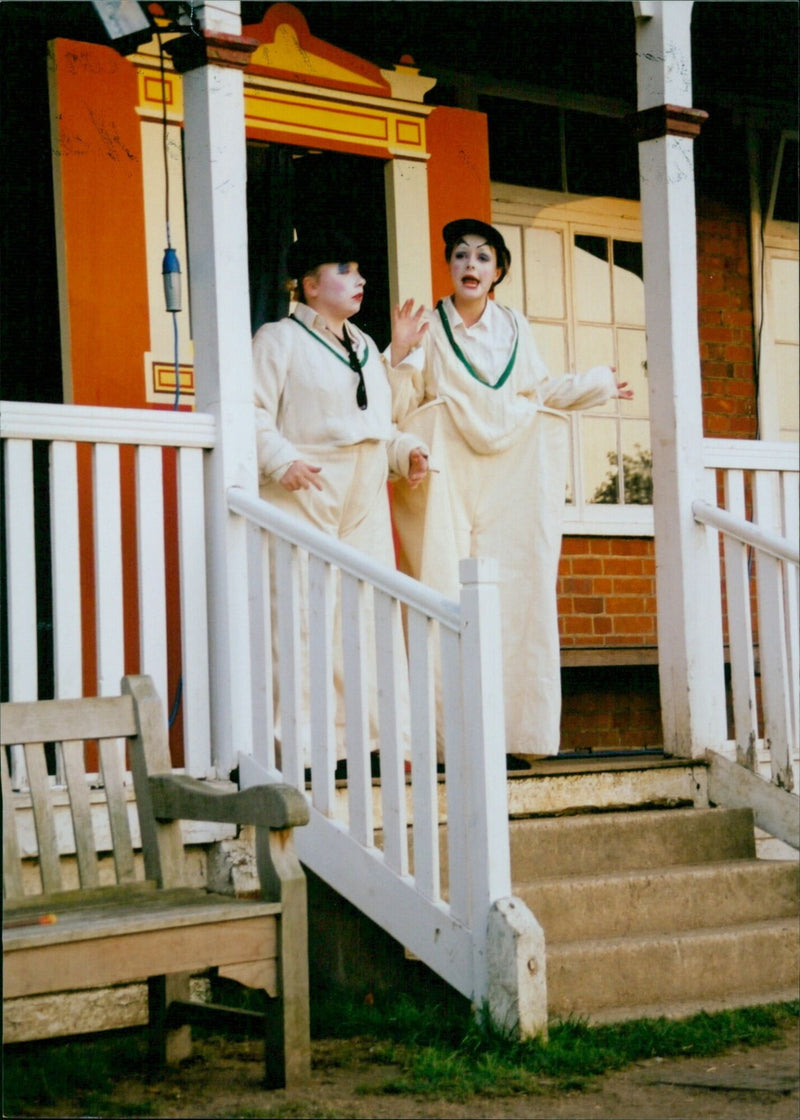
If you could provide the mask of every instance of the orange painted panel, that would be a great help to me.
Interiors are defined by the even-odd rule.
[[[143,354],[150,349],[140,128],[135,108],[137,101],[137,74],[132,64],[109,47],[56,39],[53,44],[58,139],[53,157],[59,161],[62,208],[60,218],[66,250],[66,285],[68,296],[70,363],[72,374],[71,403],[137,407],[145,407]]]
[[[449,271],[445,260],[441,229],[448,222],[465,216],[491,222],[491,206],[487,119],[484,113],[438,106],[427,119],[427,140],[430,157],[428,165],[428,181],[432,263],[432,281],[434,301],[444,297],[451,291]]]

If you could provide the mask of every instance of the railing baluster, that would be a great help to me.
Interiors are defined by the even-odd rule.
[[[737,761],[755,771],[757,767],[756,748],[758,737],[758,730],[748,552],[748,546],[725,533],[724,546],[731,680]],[[728,512],[738,517],[745,517],[744,473],[740,470],[727,470],[725,474],[725,504]]]
[[[157,692],[167,706],[169,697],[167,659],[166,573],[164,531],[164,504],[162,454],[162,448],[139,446],[136,451],[136,511],[139,600],[139,628],[140,672],[149,675],[153,681]]]
[[[278,692],[281,754],[280,768],[286,781],[300,789],[304,788],[304,769],[306,762],[304,754],[302,614],[300,580],[300,559],[297,548],[276,537],[272,557],[275,580],[274,603],[277,609],[278,669]]]
[[[790,739],[793,754],[797,754],[800,743],[800,695],[798,691],[800,687],[800,567],[784,563],[783,568],[788,663],[789,693],[792,726]],[[800,537],[800,477],[796,474],[783,473],[781,491],[783,532],[790,541],[797,541]]]
[[[468,798],[468,772],[465,749],[464,721],[462,708],[461,643],[459,635],[447,629],[440,628],[440,643],[442,710],[446,778],[448,895],[451,914],[455,919],[469,926],[470,904],[470,870],[468,858],[468,830],[471,813]]]
[[[772,778],[778,784],[791,791],[794,783],[790,750],[791,721],[789,691],[793,684],[789,682],[784,607],[782,565],[777,558],[760,551],[757,561],[757,586],[762,697],[764,712],[764,740],[770,752]],[[772,532],[779,531],[777,503],[777,476],[774,472],[758,471],[754,483],[754,516],[762,528]]]
[[[101,443],[93,446],[94,545],[98,696],[117,695],[120,681],[125,672],[122,555],[122,530],[119,445]],[[119,740],[116,746],[123,772],[125,768],[125,743]]]
[[[35,571],[33,448],[31,440],[10,439],[5,442],[5,472],[6,549],[9,679],[10,699],[15,700],[32,700],[38,698],[37,652],[38,646]],[[22,748],[15,745],[11,752],[11,780],[13,788],[18,789],[27,782],[27,777]]]
[[[370,761],[368,661],[366,606],[367,589],[361,580],[343,572],[341,576],[341,601],[344,672],[345,720],[347,752],[349,828],[352,836],[365,847],[374,846],[374,821]]]
[[[311,554],[308,559],[309,573],[309,660],[311,743],[312,801],[315,807],[326,816],[333,816],[335,790],[334,783],[337,749],[335,718],[336,700],[334,682],[333,647],[335,596],[335,574],[329,563]]]
[[[410,692],[413,702],[410,707],[412,754],[412,797],[414,864],[414,876],[417,888],[423,896],[433,901],[439,901],[441,897],[436,754],[436,712],[434,670],[431,660],[433,622],[420,611],[409,608],[407,621]]]
[[[275,770],[274,695],[272,668],[272,615],[271,611],[269,537],[257,527],[248,522],[248,560],[250,643],[252,663],[252,706],[254,757],[266,770]]]
[[[55,440],[50,447],[50,482],[54,660],[55,680],[55,697],[59,699],[79,698],[83,692],[82,637],[80,570],[80,537],[78,495],[77,449],[74,443]]]
[[[195,448],[180,448],[178,452],[177,488],[178,492],[179,555],[182,640],[184,754],[186,771],[192,776],[203,777],[207,775],[212,764],[209,695],[213,688],[209,674],[209,631],[207,597],[205,514],[203,468],[203,452]]]
[[[400,664],[402,636],[402,629],[398,601],[377,589],[374,593],[375,607],[375,621],[377,688],[380,722],[380,742],[382,819],[384,836],[383,849],[387,865],[401,875],[408,875],[408,843],[404,761],[408,745],[408,685],[404,664]]]

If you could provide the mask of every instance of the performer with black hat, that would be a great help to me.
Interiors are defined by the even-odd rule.
[[[389,473],[404,478],[413,489],[427,473],[427,449],[417,437],[396,432],[391,420],[391,394],[384,362],[373,340],[349,321],[360,309],[366,284],[358,269],[356,248],[337,231],[321,231],[293,243],[288,254],[288,271],[296,286],[297,305],[292,315],[260,327],[253,340],[257,449],[261,497],[393,568],[395,561],[387,487]],[[308,729],[306,720],[303,748],[308,766]],[[339,738],[339,758],[344,756],[343,734]],[[340,702],[337,722],[344,721]]]
[[[396,485],[392,510],[401,546],[400,567],[449,597],[458,598],[458,562],[466,556],[492,556],[498,561],[503,651],[503,670],[507,752],[519,760],[546,757],[558,753],[561,699],[556,585],[567,474],[569,431],[565,410],[599,407],[615,396],[630,400],[632,394],[608,366],[597,366],[582,375],[551,377],[541,360],[526,316],[489,298],[510,268],[511,256],[500,231],[480,220],[467,218],[447,223],[442,232],[454,291],[430,313],[408,301],[394,309],[390,373],[394,418],[400,429],[425,441],[437,469],[418,490]]]

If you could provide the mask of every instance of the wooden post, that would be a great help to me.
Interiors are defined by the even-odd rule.
[[[253,737],[248,606],[247,526],[244,520],[227,512],[226,491],[234,484],[256,495],[257,485],[247,255],[246,172],[243,72],[255,43],[241,38],[239,2],[218,1],[194,6],[201,27],[168,44],[176,69],[183,74],[186,187],[197,409],[214,415],[216,423],[216,446],[207,456],[206,483],[209,585],[208,590],[212,760],[219,775],[228,775],[237,753],[252,754]]]
[[[690,23],[692,3],[687,0],[635,3],[638,104],[636,123],[639,146],[651,436],[653,471],[660,683],[664,745],[667,753],[687,757],[702,756],[707,749],[719,749],[726,740],[722,641],[718,584],[710,585],[712,549],[717,548],[717,534],[694,522],[691,501],[703,495],[703,437],[697,307],[697,265],[692,141],[707,114],[692,108]]]

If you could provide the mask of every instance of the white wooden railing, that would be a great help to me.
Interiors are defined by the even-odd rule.
[[[310,762],[312,815],[299,854],[309,866],[479,1007],[486,1000],[497,1021],[530,1034],[546,1026],[542,932],[520,900],[511,899],[498,604],[493,561],[465,561],[460,603],[450,601],[235,488],[229,494],[229,508],[251,525],[250,610],[240,621],[243,649],[252,656],[254,754],[238,758],[242,785],[276,773],[269,597],[269,541],[277,563],[282,776],[305,790],[305,766]],[[39,698],[39,654],[52,659],[56,698],[82,696],[87,669],[101,694],[115,692],[124,672],[150,673],[161,695],[170,698],[168,605],[177,595],[180,624],[184,769],[197,776],[215,776],[210,730],[209,631],[207,604],[204,454],[215,446],[214,418],[198,414],[5,402],[0,407],[3,450],[9,695],[14,701]],[[330,626],[334,586],[342,588],[348,776],[346,786],[334,782],[336,727]],[[370,675],[375,669],[382,781],[373,785],[370,775]],[[42,617],[39,594],[45,548],[50,551],[49,577],[53,589],[52,636],[36,624]],[[308,570],[308,601],[314,620],[306,646],[300,638],[301,568]],[[304,720],[310,720],[311,758],[300,751]],[[313,702],[308,710],[301,699],[306,664]],[[16,757],[13,785],[25,789],[24,764]],[[177,589],[171,587],[173,553],[178,557]],[[40,493],[44,484],[50,513],[48,527]],[[448,820],[446,845],[440,847],[441,822]],[[446,762],[446,775],[437,774],[437,752]],[[96,664],[84,664],[89,649],[96,649]],[[366,617],[374,610],[374,645]],[[408,742],[412,773],[405,769]]]
[[[86,669],[96,672],[98,694],[117,694],[121,677],[128,672],[148,673],[165,700],[176,693],[168,683],[168,588],[177,574],[181,646],[180,680],[185,770],[193,776],[207,776],[211,767],[203,453],[214,445],[214,420],[207,415],[144,410],[1,402],[0,421],[4,460],[9,698],[13,700],[38,699],[38,662],[52,657],[55,698],[82,697]],[[37,565],[37,546],[49,549],[52,590],[52,636],[39,625],[43,614],[37,594],[37,575],[42,576],[42,555]],[[45,490],[50,512],[49,531],[42,527],[41,471],[34,469],[35,444],[43,444],[47,468]],[[125,601],[136,595],[138,618],[127,636]],[[169,572],[169,534],[175,537],[179,571]],[[18,788],[26,781],[17,757],[13,780]],[[84,665],[85,649],[96,649],[96,665]],[[175,455],[169,466],[164,455]]]
[[[721,578],[724,571],[724,601],[727,617],[734,729],[733,752],[737,761],[788,791],[798,787],[798,696],[800,677],[798,599],[798,445],[755,441],[704,440],[704,450],[707,481],[706,496],[692,505],[695,518],[723,535]]]
[[[478,1004],[489,999],[488,971],[490,911],[511,896],[498,600],[495,561],[462,560],[460,603],[456,603],[242,491],[233,488],[228,494],[229,508],[260,528],[264,539],[254,548],[256,585],[261,602],[256,629],[263,670],[253,678],[267,700],[261,707],[265,722],[253,757],[240,756],[240,783],[250,786],[280,773],[282,778],[305,790],[304,770],[310,766],[311,821],[296,843],[303,862],[453,986]],[[333,605],[340,595],[346,724],[347,786],[334,782],[337,748]],[[276,759],[271,713],[269,578],[269,563],[274,565],[278,633],[277,682],[280,698],[280,760]],[[370,776],[370,677],[373,664],[378,704],[381,782],[373,786]],[[441,820],[447,819],[445,859],[440,858]],[[405,616],[407,651],[401,637],[401,610]],[[437,744],[445,775],[437,774]],[[310,755],[303,756],[302,742],[311,742]],[[306,628],[304,611],[316,624]]]

